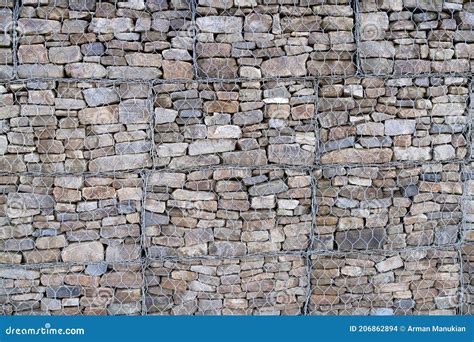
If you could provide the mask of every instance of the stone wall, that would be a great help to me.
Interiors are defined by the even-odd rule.
[[[474,3],[469,0],[69,0],[0,0],[0,165],[0,315],[441,315],[474,313],[474,178],[472,144],[474,45]]]

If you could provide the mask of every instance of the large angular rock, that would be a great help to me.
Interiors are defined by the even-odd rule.
[[[74,78],[102,78],[107,76],[107,71],[102,65],[94,63],[74,63],[66,65],[65,70],[67,76]]]
[[[395,256],[393,257],[387,258],[387,259],[376,264],[375,266],[378,272],[382,273],[386,272],[402,267],[404,263],[400,256]]]
[[[287,191],[288,190],[288,186],[281,180],[276,180],[278,181],[273,181],[256,185],[250,187],[248,191],[251,196],[264,196],[276,194]]]
[[[30,18],[20,18],[18,21],[17,28],[18,32],[23,35],[37,35],[48,34],[59,33],[61,28],[61,24],[59,21],[42,19]]]
[[[231,139],[214,139],[212,140],[202,140],[196,141],[190,144],[188,150],[189,155],[193,156],[196,155],[216,153],[231,151],[235,150],[236,141]]]
[[[89,242],[71,244],[62,251],[61,255],[64,262],[76,262],[80,263],[93,262],[99,262],[104,260],[104,249],[103,244],[97,241]]]
[[[323,154],[320,159],[322,164],[340,163],[344,164],[361,163],[387,163],[392,160],[393,150],[386,148],[384,148],[373,150],[347,148],[347,149],[338,150],[332,151],[328,153]]]
[[[125,32],[129,31],[133,31],[134,27],[133,20],[130,18],[114,18],[110,19],[106,18],[92,18],[91,22],[89,26],[89,31],[100,34],[113,33]]]
[[[431,160],[431,147],[394,147],[394,160],[410,161],[427,160]]]
[[[366,41],[360,43],[360,56],[363,58],[377,57],[380,58],[393,58],[395,54],[395,50],[394,46],[392,42],[384,41]]]
[[[197,27],[200,32],[219,33],[238,33],[242,31],[243,23],[242,17],[232,16],[207,16],[203,17],[197,17],[196,22]]]
[[[51,47],[49,50],[49,62],[56,64],[64,64],[81,61],[82,57],[81,51],[79,46],[72,46],[68,47]]]
[[[268,148],[268,160],[273,163],[293,165],[312,165],[314,161],[314,153],[303,149],[299,144],[279,144],[277,145],[270,145]]]
[[[304,76],[306,75],[306,61],[308,58],[308,54],[304,54],[296,56],[287,56],[275,58],[270,59],[263,62],[261,66],[262,73],[264,77],[275,77]]]
[[[85,89],[83,92],[84,98],[88,106],[95,107],[119,102],[120,98],[115,88],[111,88],[100,87],[96,88]]]
[[[385,135],[393,136],[400,135],[410,134],[410,135],[414,133],[416,129],[416,120],[399,120],[393,119],[395,120],[389,120],[385,121]]]
[[[356,250],[360,250],[381,249],[385,242],[386,237],[386,233],[385,228],[365,228],[367,229],[354,230],[350,230],[336,233],[336,241],[338,249],[344,251]]]
[[[145,153],[138,154],[128,154],[113,156],[102,157],[89,161],[89,170],[92,172],[119,171],[127,170],[144,168],[152,166],[152,161],[149,154]]]
[[[245,243],[239,242],[216,241],[209,244],[209,254],[214,255],[221,257],[225,257],[240,256],[247,254],[247,249]]]

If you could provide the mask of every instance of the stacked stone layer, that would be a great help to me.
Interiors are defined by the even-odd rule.
[[[312,180],[309,173],[289,170],[216,169],[217,170],[203,170],[186,173],[155,172],[148,177],[144,221],[145,237],[147,241],[147,249],[149,257],[172,256],[200,256],[207,255],[221,257],[243,256],[249,254],[274,253],[287,251],[303,251],[308,247],[312,222],[311,212],[312,200],[311,186]]]
[[[472,146],[474,6],[471,1],[411,0],[369,1],[287,0],[123,0],[117,1],[63,0],[0,1],[0,7],[0,125],[0,313],[6,315],[40,314],[45,315],[363,315],[472,314],[474,305],[472,288],[473,222]]]
[[[0,281],[2,285],[0,296],[1,307],[0,311],[1,315],[33,315],[37,314],[48,315],[140,315],[142,308],[142,276],[140,272],[141,263],[115,264],[96,263],[85,265],[67,265],[32,267],[0,268]]]
[[[426,315],[430,314],[447,315],[456,315],[460,297],[460,266],[459,253],[455,250],[428,249],[424,250],[380,254],[376,253],[368,255],[352,253],[344,255],[320,256],[311,256],[312,266],[311,278],[312,288],[310,303],[310,312],[315,315]]]

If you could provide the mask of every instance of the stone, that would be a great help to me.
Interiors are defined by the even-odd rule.
[[[119,262],[124,261],[135,260],[139,259],[140,255],[140,247],[134,244],[130,245],[126,244],[127,245],[121,245],[111,246],[107,247],[105,260],[108,262]]]
[[[46,287],[46,296],[49,298],[60,298],[58,299],[65,298],[77,297],[81,294],[82,290],[83,289],[79,286],[59,286],[57,287]]]
[[[461,116],[465,114],[465,104],[461,103],[438,103],[433,105],[433,108],[431,112],[432,116]]]
[[[244,17],[246,18],[245,19],[244,26],[244,31],[256,33],[257,32],[269,32],[271,31],[272,23],[272,18],[270,15],[264,14],[252,13]]]
[[[221,242],[216,242],[210,243],[209,249],[210,255],[216,255],[220,257],[228,257],[245,255],[247,251],[245,244],[241,242],[227,242],[223,241]]]
[[[231,16],[207,16],[196,18],[196,22],[197,28],[200,32],[219,33],[238,33],[242,31],[243,21],[241,17]]]
[[[155,124],[162,124],[174,122],[176,118],[178,115],[178,111],[170,109],[160,108],[155,108],[155,113],[154,111],[155,117]]]
[[[217,153],[229,151],[234,151],[236,142],[230,139],[216,139],[214,140],[202,140],[193,142],[189,145],[188,152],[190,156],[205,154]]]
[[[248,189],[248,193],[252,196],[264,196],[276,194],[287,191],[288,187],[283,181],[279,180],[278,181],[274,181],[260,184],[256,185],[253,186]]]
[[[402,135],[408,134],[411,135],[415,133],[416,127],[416,121],[414,120],[399,120],[395,119],[393,120],[389,120],[385,121],[385,135],[391,136]]]
[[[454,147],[450,145],[439,145],[434,147],[433,152],[433,159],[439,161],[449,160],[456,159],[456,151]]]
[[[193,75],[192,64],[187,62],[182,61],[178,61],[164,60],[163,63],[163,79],[193,79]]]
[[[100,34],[115,33],[115,34],[121,32],[133,31],[134,26],[133,25],[133,20],[130,18],[114,18],[110,19],[106,18],[92,18],[89,27],[89,31]]]
[[[150,167],[152,163],[149,153],[140,153],[138,154],[126,154],[114,156],[101,157],[90,161],[89,166],[89,170],[92,172],[118,171]]]
[[[306,61],[308,57],[308,54],[302,54],[298,56],[287,56],[274,58],[264,61],[261,66],[262,73],[264,77],[278,77],[301,76],[306,76]]]
[[[40,19],[30,18],[20,18],[18,21],[17,28],[18,32],[23,35],[36,35],[60,33],[61,25],[59,21],[51,20]]]
[[[103,106],[105,107],[93,108],[86,108],[79,111],[78,116],[79,122],[84,125],[95,125],[114,124],[119,122],[119,114],[117,106]]]
[[[386,34],[389,30],[389,20],[388,16],[386,12],[377,12],[373,13],[360,13],[360,34],[361,40],[366,41],[372,41],[383,40]]]
[[[347,148],[326,153],[321,156],[321,163],[326,164],[336,163],[340,164],[363,163],[387,163],[391,161],[393,153],[391,149],[382,148],[377,150],[376,154],[372,151],[359,149]]]
[[[381,249],[384,244],[386,239],[386,235],[385,228],[366,228],[362,229],[352,229],[345,231],[336,233],[336,242],[339,250],[345,251],[358,250],[362,250]]]
[[[76,243],[71,244],[63,249],[61,254],[63,262],[76,262],[80,263],[95,262],[99,262],[104,260],[104,248],[102,244],[96,240],[92,242]]]
[[[101,106],[119,102],[120,98],[115,88],[109,88],[101,87],[99,88],[92,88],[83,90],[84,98],[88,106],[93,107]]]
[[[431,148],[427,147],[406,147],[408,148],[400,147],[395,147],[394,150],[394,156],[395,160],[411,161],[424,160],[430,160],[431,158]]]
[[[73,62],[77,62],[81,61],[82,57],[81,51],[79,46],[72,46],[68,47],[51,47],[49,50],[49,62],[57,64],[67,64]]]
[[[368,58],[372,57],[381,58],[393,58],[395,55],[395,49],[392,42],[384,41],[365,41],[360,43],[360,54],[361,58]]]
[[[40,277],[40,273],[39,271],[31,270],[16,268],[0,268],[0,278],[12,279],[29,280],[39,279]]]
[[[100,276],[106,273],[107,269],[107,264],[105,263],[98,263],[96,264],[91,264],[87,265],[85,269],[85,273],[92,276]]]
[[[65,68],[66,75],[73,78],[103,78],[107,76],[107,71],[102,65],[93,63],[72,63],[66,65]]]
[[[297,165],[312,165],[314,161],[314,153],[306,150],[302,149],[300,145],[296,144],[279,144],[275,145],[270,145],[268,148],[268,161],[280,164]]]
[[[378,272],[382,273],[390,271],[401,267],[404,265],[403,261],[400,256],[394,256],[389,258],[388,258],[376,264],[375,266]]]

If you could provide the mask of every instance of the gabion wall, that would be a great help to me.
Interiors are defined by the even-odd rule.
[[[474,166],[471,159],[472,75],[474,68],[474,2],[465,0],[121,0],[0,0],[0,209],[0,313],[4,315],[263,315],[449,315],[474,313]]]

